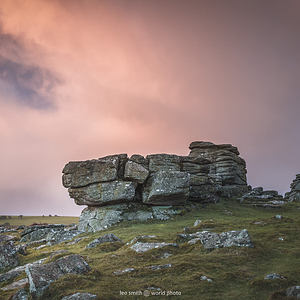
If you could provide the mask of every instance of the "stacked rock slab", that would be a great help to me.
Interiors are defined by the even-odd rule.
[[[255,188],[254,188],[249,192],[245,194],[240,198],[240,202],[243,204],[249,205],[257,207],[274,208],[279,208],[283,206],[286,202],[282,195],[279,195],[277,191],[271,190],[264,191],[262,187],[257,187]]]
[[[191,153],[187,156],[180,156],[172,154],[153,154],[145,157],[136,154],[129,157],[125,154],[113,155],[91,160],[78,162],[69,162],[63,170],[63,185],[68,189],[70,197],[74,199],[76,204],[89,206],[82,214],[79,230],[87,230],[94,231],[103,229],[123,220],[137,220],[153,218],[167,218],[174,213],[174,209],[170,208],[170,215],[166,210],[166,206],[185,206],[187,201],[204,202],[217,202],[220,197],[237,197],[248,191],[246,176],[246,165],[244,160],[240,158],[237,148],[229,144],[218,145],[208,142],[194,142],[190,144]],[[106,220],[101,226],[95,225],[102,221]],[[162,211],[158,208],[163,206]]]
[[[199,199],[203,200],[210,199],[214,201],[218,200],[218,195],[227,198],[235,197],[243,194],[249,190],[247,183],[246,172],[247,174],[245,160],[239,157],[239,152],[237,148],[229,144],[214,145],[213,143],[200,141],[201,142],[192,142],[189,147],[191,151],[188,157],[188,163],[183,163],[184,170],[186,170],[192,174],[190,200],[195,200]]]
[[[297,174],[295,179],[293,181],[290,186],[291,190],[291,191],[285,194],[285,199],[290,202],[298,201],[299,203],[300,199],[300,174]]]

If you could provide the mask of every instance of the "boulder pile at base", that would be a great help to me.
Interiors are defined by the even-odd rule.
[[[78,229],[82,231],[96,231],[105,229],[123,220],[132,220],[145,221],[149,219],[167,220],[170,216],[182,213],[180,208],[193,203],[217,202],[221,197],[225,198],[238,197],[249,191],[246,176],[246,163],[240,156],[237,148],[229,144],[217,145],[209,142],[197,141],[190,144],[190,152],[188,156],[180,156],[172,154],[153,154],[145,157],[135,154],[130,157],[126,154],[113,155],[91,160],[74,162],[70,162],[63,168],[63,184],[68,190],[70,197],[74,199],[76,204],[89,206],[81,213]]]
[[[297,174],[295,179],[293,181],[290,186],[291,190],[291,191],[286,193],[285,195],[285,199],[290,202],[299,201],[300,201],[300,174]]]

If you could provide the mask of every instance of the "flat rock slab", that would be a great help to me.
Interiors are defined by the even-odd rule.
[[[97,299],[97,295],[92,294],[88,293],[75,293],[77,294],[73,294],[68,296],[63,297],[61,300],[88,300]]]
[[[64,257],[63,257],[54,262],[42,265],[32,266],[27,266],[25,271],[28,277],[29,282],[30,286],[30,292],[35,296],[40,297],[49,286],[50,284],[66,274],[83,274],[89,271],[90,268],[86,261],[79,255],[74,254]]]
[[[116,181],[100,183],[92,184],[85,187],[75,188],[70,188],[68,189],[70,197],[74,199],[77,205],[88,205],[95,206],[108,205],[113,203],[128,202],[133,200],[135,196],[135,190],[138,183],[127,181],[120,181],[116,180]]]
[[[63,172],[63,185],[68,188],[69,187],[73,188],[86,186],[93,183],[112,181],[117,179],[119,170],[122,164],[122,162],[127,160],[127,154],[121,154],[119,155],[115,155],[107,156],[99,159],[87,160],[89,161],[70,162],[64,167]]]
[[[193,244],[199,241],[202,243],[205,249],[210,249],[228,247],[236,246],[241,247],[253,247],[248,231],[244,229],[240,231],[235,231],[223,232],[219,234],[207,231],[198,232],[191,234],[180,234],[179,237],[181,238],[190,240],[188,244]]]
[[[164,243],[166,242],[158,243],[146,243],[138,242],[136,243],[130,247],[133,250],[138,253],[143,253],[148,251],[154,249],[162,248],[168,246],[178,247],[179,246],[175,243]]]

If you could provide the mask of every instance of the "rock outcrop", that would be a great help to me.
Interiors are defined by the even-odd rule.
[[[249,192],[245,194],[240,198],[240,202],[243,204],[251,205],[256,207],[275,208],[279,208],[283,206],[286,202],[281,194],[280,196],[277,191],[271,190],[264,191],[262,187],[257,187],[255,188],[254,188]]]
[[[125,154],[113,155],[86,161],[70,162],[63,168],[63,184],[68,190],[70,197],[74,199],[76,204],[89,206],[81,214],[79,229],[86,231],[95,231],[107,228],[114,224],[124,220],[132,220],[143,221],[154,218],[163,219],[161,211],[156,214],[155,206],[185,206],[189,202],[203,203],[208,202],[217,202],[220,197],[230,198],[240,196],[248,191],[246,175],[246,163],[239,155],[238,149],[230,144],[215,145],[211,142],[191,142],[189,156],[180,156],[172,154],[152,154],[145,157],[136,154],[129,157]],[[166,220],[170,214],[166,213]]]
[[[299,202],[300,200],[300,174],[297,174],[295,179],[293,181],[290,186],[291,190],[291,191],[285,194],[285,199],[290,202],[294,202],[295,201]]]

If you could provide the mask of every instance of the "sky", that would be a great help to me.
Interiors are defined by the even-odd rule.
[[[120,153],[134,154],[167,153],[187,155],[190,142],[198,140],[234,144],[248,164],[248,184],[285,193],[296,174],[300,172],[300,67],[300,2],[296,0],[191,0],[187,1],[173,0],[1,0],[0,7],[0,214],[39,215],[43,214],[78,215],[84,207],[76,206],[61,183],[61,172],[67,161],[84,160]]]

